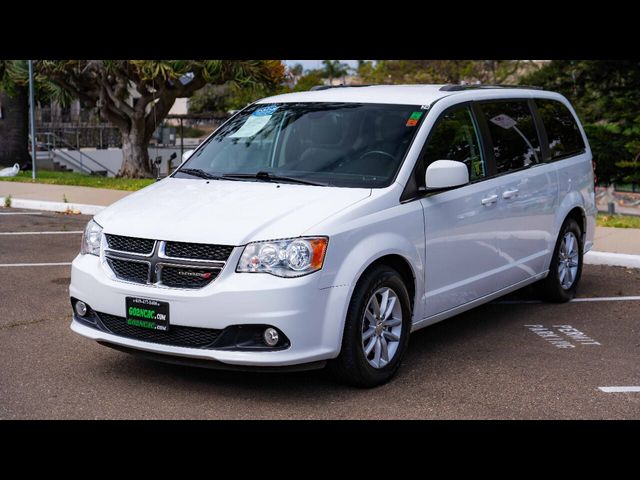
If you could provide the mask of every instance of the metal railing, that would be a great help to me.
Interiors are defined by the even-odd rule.
[[[46,140],[40,144],[45,147],[49,154],[49,159],[54,161],[56,156],[60,157],[66,162],[79,169],[81,172],[91,174],[103,174],[110,173],[115,176],[116,172],[85,152],[71,144],[69,142],[52,132],[40,132],[36,134],[36,139],[42,136]],[[77,160],[67,152],[60,149],[65,147],[69,150],[73,150],[78,151],[80,159]],[[100,167],[101,170],[89,167],[83,160],[85,157],[94,164]]]

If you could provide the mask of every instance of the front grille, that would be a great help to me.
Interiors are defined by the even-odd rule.
[[[116,278],[131,282],[154,285],[161,285],[174,288],[196,289],[204,287],[213,281],[218,276],[233,250],[232,246],[166,241],[105,234],[108,248],[104,253],[104,257]],[[163,263],[170,264],[164,267]],[[147,255],[142,257],[137,255]]]
[[[171,325],[168,331],[152,330],[128,325],[125,318],[103,313],[96,312],[97,315],[104,328],[115,335],[143,341],[168,345],[195,348],[205,348],[211,345],[218,337],[221,331],[217,329],[212,329]]]
[[[165,255],[171,257],[204,260],[226,261],[230,255],[234,247],[230,246],[194,243],[174,242],[166,242]]]
[[[150,255],[152,252],[154,247],[155,241],[150,239],[137,238],[117,235],[105,234],[108,246],[111,249],[126,252]]]
[[[218,268],[211,268],[203,269],[167,266],[163,266],[161,270],[160,279],[163,285],[178,288],[201,288],[207,285],[217,277],[220,271]],[[205,278],[197,275],[201,275],[208,276]],[[189,273],[194,274],[190,276]]]
[[[106,259],[109,265],[118,278],[129,281],[140,283],[147,283],[149,276],[149,264],[145,262],[131,261],[107,257]]]

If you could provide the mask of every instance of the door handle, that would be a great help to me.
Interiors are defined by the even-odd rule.
[[[504,199],[509,199],[513,197],[517,197],[519,191],[518,189],[515,189],[511,190],[507,190],[503,192],[502,197]]]
[[[487,197],[482,199],[481,201],[482,205],[483,205],[487,206],[497,202],[498,198],[498,195],[491,195]]]

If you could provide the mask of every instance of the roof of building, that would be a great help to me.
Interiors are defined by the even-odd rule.
[[[409,85],[359,85],[323,87],[314,90],[277,95],[259,100],[258,103],[324,102],[384,103],[393,104],[422,105],[429,104],[443,97],[473,90],[492,91],[504,91],[528,89],[532,89],[536,87],[525,87],[501,85],[424,85],[413,84]]]

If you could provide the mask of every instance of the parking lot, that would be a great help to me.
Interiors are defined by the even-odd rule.
[[[338,385],[323,371],[292,373],[249,373],[208,370],[156,363],[103,347],[70,331],[68,289],[71,262],[79,250],[81,232],[89,217],[0,208],[0,419],[40,418],[53,419],[133,418],[282,419],[302,418],[429,419],[640,419],[640,334],[640,298],[640,289],[640,269],[585,265],[578,301],[560,305],[538,303],[530,288],[412,334],[410,346],[399,375],[390,383],[373,390],[360,390]],[[609,391],[622,386],[628,391]]]

